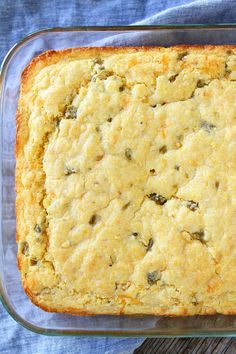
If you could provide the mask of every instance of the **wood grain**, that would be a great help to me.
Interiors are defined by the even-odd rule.
[[[182,354],[180,353],[189,354],[236,354],[236,339],[232,338],[190,338],[168,339],[151,339],[147,338],[141,346],[134,351],[134,354],[156,354],[154,353],[163,354]]]

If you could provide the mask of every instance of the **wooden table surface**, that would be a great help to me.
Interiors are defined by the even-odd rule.
[[[178,339],[146,339],[140,347],[134,351],[134,354],[156,354],[154,353],[163,354],[204,354],[236,354],[236,338],[180,338]]]

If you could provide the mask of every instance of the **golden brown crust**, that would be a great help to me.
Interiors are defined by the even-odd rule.
[[[24,289],[30,300],[33,304],[37,306],[43,310],[47,312],[54,313],[64,313],[69,315],[80,316],[95,316],[99,314],[87,310],[75,308],[66,308],[60,309],[56,307],[49,307],[39,302],[37,299],[27,286],[24,286]],[[173,314],[169,315],[164,312],[160,312],[157,314],[158,316],[171,317],[188,317],[189,315],[188,311],[187,310],[183,310],[181,314]],[[214,315],[218,313],[214,310],[211,309],[207,312],[197,314],[201,316],[206,315]],[[107,312],[103,312],[102,315],[124,315],[123,311],[122,311],[115,313]],[[138,313],[132,313],[132,316],[137,316],[144,315],[148,316],[152,314]],[[225,314],[231,315],[235,315],[236,311],[230,311],[226,313]]]
[[[149,47],[142,46],[138,47],[127,47],[123,46],[117,47],[110,46],[108,47],[90,47],[70,48],[62,50],[57,51],[53,50],[49,50],[33,58],[31,62],[26,66],[22,73],[21,78],[21,87],[23,91],[28,79],[32,76],[31,75],[37,69],[37,65],[40,69],[41,64],[46,65],[50,64],[55,63],[62,58],[68,55],[68,56],[77,58],[76,54],[78,53],[85,56],[89,56],[98,54],[102,54],[125,53],[128,48],[129,52],[137,52],[141,50],[143,51],[160,50],[164,49],[164,47],[148,46]],[[225,50],[235,49],[236,47],[235,45],[226,45],[222,46],[214,45],[177,45],[171,47],[178,51],[187,50],[185,49],[194,50],[204,50],[211,51],[220,49]]]
[[[54,313],[62,313],[75,316],[95,316],[99,314],[91,311],[82,309],[74,308],[66,308],[61,309],[57,308],[49,307],[39,302],[35,296],[32,293],[28,287],[24,287],[24,289],[30,300],[33,304],[37,306],[43,310],[47,312]],[[137,313],[132,313],[132,317],[135,316],[140,317],[140,315],[145,316],[152,316],[154,315],[166,317],[173,317],[171,318],[180,317],[188,317],[190,316],[187,309],[182,311],[182,313],[176,314],[169,314],[164,312],[160,312],[156,314]],[[220,313],[213,309],[209,309],[209,310],[202,313],[198,313],[199,316],[212,316]],[[110,316],[111,315],[125,315],[125,313],[121,311],[116,313],[107,312],[103,312],[102,315]],[[236,311],[228,311],[223,314],[227,315],[235,315]]]
[[[24,70],[21,79],[21,91],[18,108],[16,116],[16,138],[15,153],[17,162],[16,173],[16,190],[19,197],[16,202],[16,212],[17,226],[16,239],[19,243],[26,238],[22,233],[22,223],[24,218],[22,208],[23,198],[21,194],[24,188],[22,181],[22,174],[26,166],[22,162],[24,159],[24,149],[29,138],[29,128],[28,124],[29,114],[29,108],[26,103],[27,97],[35,76],[44,68],[50,65],[55,64],[63,60],[75,60],[79,58],[88,58],[101,54],[107,56],[114,53],[118,54],[127,53],[127,48],[127,47],[105,47],[101,48],[88,48],[68,49],[60,51],[49,51],[42,54],[33,59],[29,65]],[[18,267],[22,274],[22,279],[24,290],[34,304],[46,311],[53,312],[61,312],[76,315],[94,315],[98,314],[96,311],[82,308],[77,308],[70,306],[66,308],[60,308],[47,305],[44,301],[40,301],[37,292],[37,280],[33,279],[33,283],[25,277],[24,271],[28,266],[28,261],[19,251],[18,256]],[[174,51],[180,52],[184,50],[191,50],[191,52],[202,50],[209,53],[213,51],[224,52],[228,50],[235,50],[236,46],[190,46],[183,45],[172,47]],[[169,314],[167,310],[159,311],[155,314],[165,316],[169,315],[174,316],[187,316],[192,314],[187,307],[178,310],[176,314],[170,311]],[[129,47],[128,52],[133,53],[153,51],[163,51],[165,48],[149,47]],[[103,309],[102,314],[127,314],[126,310],[122,311],[124,306],[119,310],[112,311]],[[218,313],[215,309],[209,307],[202,312],[196,312],[201,315]],[[236,310],[226,308],[221,311],[226,314],[235,314]],[[136,315],[140,315],[142,312],[137,312]],[[135,316],[135,310],[131,313]],[[144,314],[146,313],[144,309]]]

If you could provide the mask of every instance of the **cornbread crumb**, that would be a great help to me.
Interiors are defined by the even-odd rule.
[[[215,313],[230,314],[236,313],[236,231],[235,227],[236,205],[236,48],[223,46],[179,47],[168,48],[85,48],[46,52],[33,60],[22,74],[20,98],[17,113],[16,156],[16,199],[18,262],[24,289],[34,303],[46,311],[63,312],[81,315],[92,314],[146,314],[178,316]]]

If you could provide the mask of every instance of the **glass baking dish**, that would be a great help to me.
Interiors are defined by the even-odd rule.
[[[0,194],[1,203],[0,208],[1,217],[0,234],[0,285],[1,299],[5,307],[12,317],[21,324],[31,330],[42,334],[55,335],[109,335],[166,337],[171,336],[180,337],[209,336],[236,336],[236,316],[197,316],[185,318],[179,318],[148,316],[90,316],[86,317],[47,313],[32,304],[22,289],[16,262],[15,219],[14,165],[15,115],[18,95],[20,76],[23,69],[33,57],[44,51],[71,47],[92,46],[165,46],[180,44],[196,44],[200,45],[207,44],[236,44],[236,24],[223,25],[159,26],[105,27],[85,27],[55,28],[42,30],[29,35],[13,47],[7,55],[2,65],[0,84],[1,90],[0,111],[1,123],[0,127],[1,137],[1,174],[0,181],[1,185]]]

